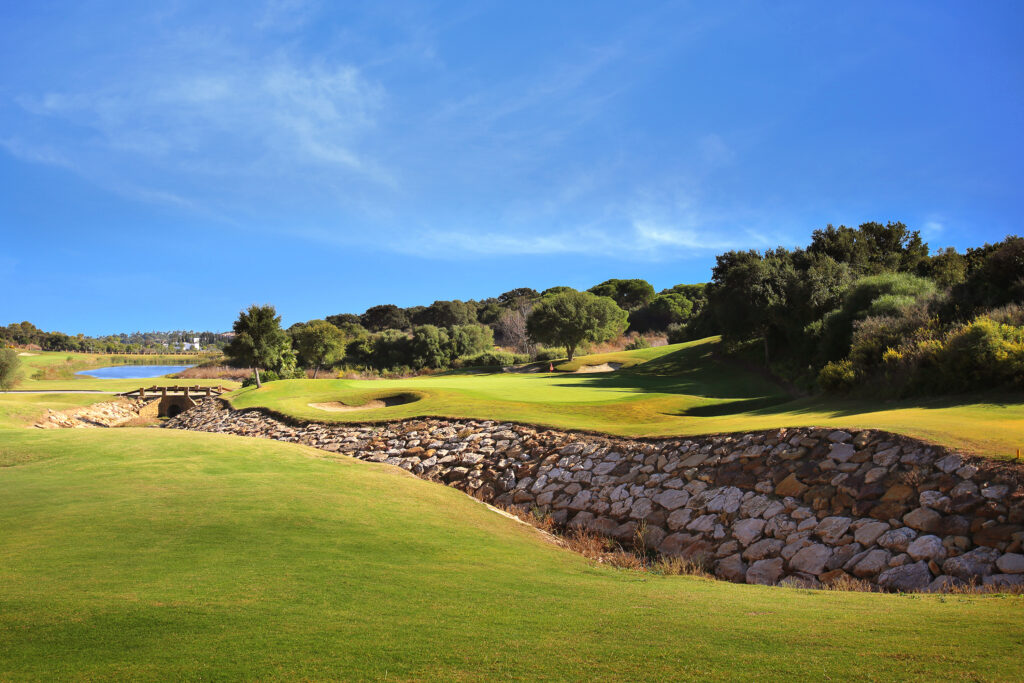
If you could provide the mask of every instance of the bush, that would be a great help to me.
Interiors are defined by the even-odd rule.
[[[650,342],[644,336],[637,336],[625,346],[625,350],[637,350],[651,348]]]
[[[281,378],[278,374],[272,370],[263,370],[260,374],[261,382],[265,383],[280,380]],[[255,386],[256,384],[255,372],[242,382],[242,387]]]
[[[540,361],[547,362],[564,358],[564,352],[558,349],[539,347],[535,355],[535,360]]]
[[[856,387],[859,379],[857,370],[851,360],[831,361],[823,367],[818,376],[818,382],[825,391],[837,393],[847,393]]]
[[[511,353],[494,349],[493,350],[460,357],[457,363],[458,367],[503,367],[512,365],[516,363],[516,356]]]

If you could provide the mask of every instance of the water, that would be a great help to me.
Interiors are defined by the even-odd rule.
[[[180,372],[195,366],[191,365],[121,365],[81,371],[75,374],[102,379],[139,379],[159,377]]]

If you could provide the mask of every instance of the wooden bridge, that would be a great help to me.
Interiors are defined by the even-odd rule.
[[[157,409],[159,417],[173,417],[190,408],[195,406],[197,398],[208,398],[220,395],[230,390],[220,386],[215,387],[205,386],[159,386],[143,387],[117,395],[124,397],[142,400],[160,398]]]

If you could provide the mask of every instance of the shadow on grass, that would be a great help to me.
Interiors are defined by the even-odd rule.
[[[784,401],[793,399],[783,387],[765,378],[714,358],[713,351],[718,347],[715,342],[685,348],[635,366],[613,372],[582,375],[566,374],[573,379],[555,386],[612,389],[628,389],[640,393],[684,394],[709,398],[724,398],[747,399],[754,397]],[[536,377],[551,382],[550,374]]]

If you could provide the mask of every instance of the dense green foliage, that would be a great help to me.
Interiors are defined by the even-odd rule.
[[[623,333],[627,326],[628,314],[611,299],[603,296],[597,296],[588,292],[563,291],[542,297],[529,315],[527,326],[530,335],[536,342],[564,346],[569,361],[572,361],[577,348],[583,343],[605,341]]]
[[[0,348],[0,390],[5,391],[12,389],[18,382],[21,378],[21,365],[18,352],[13,349],[7,348]]]
[[[830,391],[862,391],[887,394],[938,393],[1024,386],[1024,380],[1012,359],[1019,320],[992,321],[986,316],[994,307],[1024,303],[1024,240],[1014,237],[961,254],[947,248],[931,255],[918,234],[900,223],[865,223],[858,228],[838,227],[816,231],[807,249],[734,252],[719,255],[708,290],[708,312],[729,348],[738,353],[758,343],[762,362],[778,374],[808,386],[818,385]],[[962,339],[968,326],[989,341],[981,346],[1000,350],[974,354],[973,366],[963,365]],[[669,329],[669,341],[679,341],[685,334],[682,328]]]

